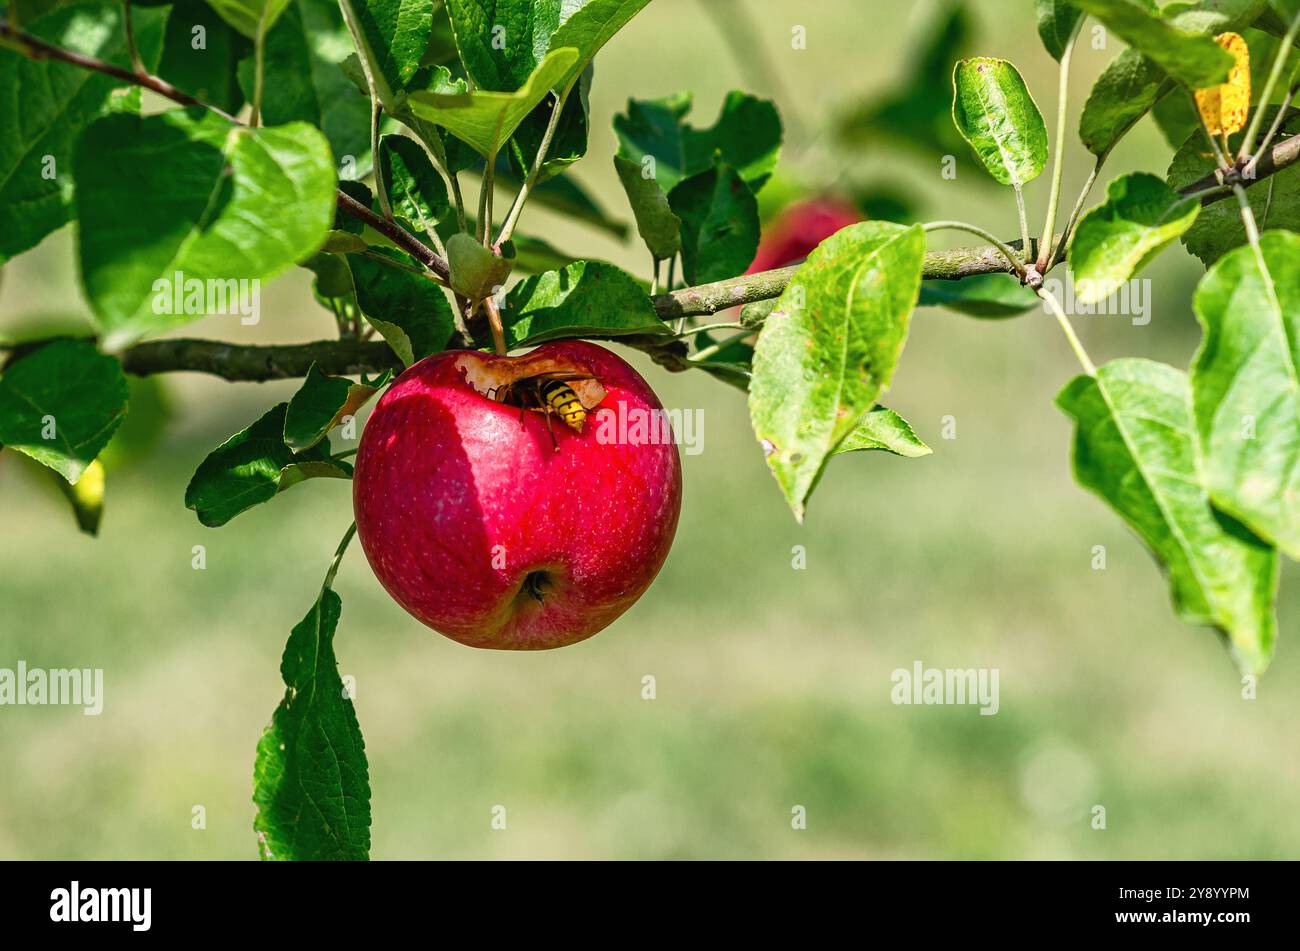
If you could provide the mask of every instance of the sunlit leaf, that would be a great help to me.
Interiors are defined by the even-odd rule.
[[[1068,257],[1078,299],[1085,303],[1094,303],[1107,298],[1141,270],[1166,247],[1191,227],[1201,209],[1199,200],[1182,196],[1157,177],[1146,173],[1134,173],[1114,179],[1108,187],[1105,201],[1087,212],[1080,220],[1071,241]]]
[[[916,458],[931,454],[932,450],[918,437],[910,425],[894,411],[882,406],[878,406],[863,416],[858,424],[844,439],[835,450],[835,454],[860,451],[885,451],[895,455],[911,458]]]
[[[341,612],[341,598],[326,586],[305,618],[292,629],[279,667],[287,690],[257,746],[254,776],[255,825],[260,856],[266,860],[364,860],[369,856],[371,816],[369,774],[364,744],[351,696],[339,675],[333,642]]]
[[[907,334],[910,316],[919,291],[925,244],[923,228],[882,222],[866,222],[846,227],[822,243],[798,270],[763,325],[754,357],[749,403],[752,425],[771,469],[797,519],[802,520],[808,498],[828,458],[889,386]]]
[[[445,128],[486,157],[495,157],[523,119],[562,80],[570,66],[577,60],[578,52],[570,47],[550,52],[516,92],[497,92],[478,90],[461,94],[447,94],[428,91],[412,91],[406,101],[414,114]]]
[[[1071,0],[1078,8],[1094,16],[1133,48],[1157,64],[1174,79],[1192,89],[1205,88],[1225,81],[1233,65],[1232,57],[1207,36],[1186,30],[1162,18],[1158,9],[1150,0]]]
[[[1192,378],[1196,420],[1204,456],[1204,474],[1214,504],[1296,559],[1300,553],[1300,236],[1287,232],[1268,232],[1261,237],[1261,254],[1246,246],[1226,254],[1202,279],[1193,302],[1205,337],[1193,363]]]
[[[206,312],[209,291],[220,289],[229,309],[231,293],[271,279],[319,249],[335,215],[335,174],[328,145],[320,132],[303,123],[256,129],[234,126],[214,115],[171,111],[144,118],[124,114],[105,117],[87,129],[75,152],[75,175],[84,186],[78,193],[80,263],[84,287],[107,348],[118,349],[145,334],[178,327]],[[203,287],[203,306],[193,313],[178,282]],[[173,304],[182,299],[182,314]]]
[[[119,80],[66,63],[45,59],[33,60],[0,45],[0,262],[28,250],[74,217],[73,145],[86,125],[107,110]],[[120,5],[66,7],[27,26],[34,35],[50,43],[124,67],[130,67]],[[166,18],[166,10],[137,10],[132,20],[140,54],[149,69],[157,66]]]
[[[616,337],[637,334],[667,334],[669,329],[658,317],[648,296],[634,278],[609,263],[590,261],[577,261],[563,269],[528,278],[516,285],[508,294],[503,314],[508,346],[512,349],[567,337]]]
[[[1038,177],[1045,167],[1048,153],[1047,132],[1041,115],[1019,72],[1009,61],[990,58],[977,58],[959,61],[953,71],[953,122],[990,174],[1001,184],[1020,186]]]
[[[111,439],[127,411],[128,387],[120,362],[98,352],[92,342],[84,340],[56,340],[11,363],[0,377],[0,444],[11,450],[21,452],[57,472],[68,484],[75,484]]]
[[[264,82],[261,118],[264,125],[275,126],[297,121],[309,123],[322,131],[329,142],[336,162],[348,167],[354,177],[365,173],[370,167],[370,105],[367,97],[356,89],[339,66],[353,50],[352,39],[342,19],[337,0],[292,0],[264,40]],[[254,58],[250,56],[240,63],[239,78],[244,96],[251,101],[254,89]]]
[[[1035,0],[1038,33],[1045,47],[1051,56],[1058,61],[1062,58],[1066,45],[1082,17],[1082,11],[1068,0]]]
[[[1277,579],[1277,560],[1274,551],[1244,528],[1222,518],[1214,510],[1199,477],[1188,380],[1184,372],[1143,359],[1121,359],[1101,366],[1096,377],[1078,376],[1058,395],[1058,405],[1075,420],[1074,465],[1076,479],[1114,509],[1148,546],[1168,576],[1174,608],[1185,621],[1217,627],[1225,634],[1242,669],[1260,673],[1268,664],[1277,637],[1273,608]]]
[[[254,39],[269,32],[288,4],[289,0],[206,0],[225,21],[247,38]]]

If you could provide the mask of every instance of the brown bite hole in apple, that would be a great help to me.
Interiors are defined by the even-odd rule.
[[[513,386],[538,377],[553,380],[563,380],[573,391],[585,410],[592,410],[604,400],[606,391],[589,366],[574,360],[568,360],[541,353],[535,353],[513,358],[494,357],[487,359],[473,353],[466,353],[457,359],[456,366],[468,384],[480,394],[497,402],[507,402]]]

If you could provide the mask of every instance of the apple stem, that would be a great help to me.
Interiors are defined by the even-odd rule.
[[[503,326],[499,309],[494,298],[490,296],[484,299],[483,304],[487,312],[488,321],[491,331],[495,350],[498,355],[506,355],[508,351],[506,346]]]

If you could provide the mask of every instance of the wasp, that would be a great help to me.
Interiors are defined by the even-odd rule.
[[[520,421],[522,426],[525,412],[531,409],[544,414],[548,431],[555,451],[559,450],[551,420],[552,414],[556,415],[571,429],[578,433],[582,433],[588,414],[587,409],[570,384],[577,381],[594,380],[593,376],[560,371],[543,373],[501,386],[493,395],[495,399],[511,405],[517,405],[521,408]]]

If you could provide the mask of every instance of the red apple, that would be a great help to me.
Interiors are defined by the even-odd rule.
[[[676,443],[658,436],[618,440],[619,427],[601,424],[605,413],[663,413],[657,397],[640,375],[614,353],[584,341],[548,343],[521,357],[503,357],[462,350],[435,354],[408,368],[381,397],[366,426],[355,462],[354,505],[358,536],[374,572],[389,594],[414,617],[450,638],[474,647],[526,650],[565,646],[598,633],[629,608],[650,585],[667,557],[675,532],[681,501],[681,469]],[[544,413],[494,398],[510,392],[501,388],[539,373],[594,377],[571,384],[589,410],[580,433],[552,414],[550,433]]]
[[[794,203],[782,211],[766,228],[756,256],[747,273],[755,273],[788,265],[802,260],[825,239],[843,228],[862,220],[862,215],[852,206],[834,198],[824,197]]]

